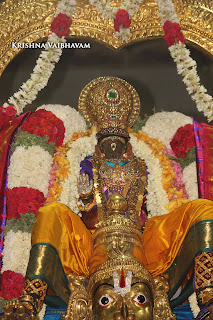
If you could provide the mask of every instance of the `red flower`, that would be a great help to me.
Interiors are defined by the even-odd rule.
[[[120,30],[120,25],[121,25],[126,28],[128,28],[131,24],[131,20],[130,20],[128,12],[126,10],[120,9],[122,10],[118,10],[116,14],[116,19],[114,19],[114,30],[119,32]]]
[[[170,143],[172,149],[174,153],[178,159],[180,157],[185,158],[188,151],[195,146],[195,141],[194,137],[193,126],[190,124],[180,127],[175,134],[171,142]]]
[[[36,217],[39,207],[43,205],[45,201],[45,198],[42,192],[39,191],[31,188],[23,187],[16,187],[12,189],[7,189],[6,193],[7,201],[7,218],[8,220],[14,218],[20,218],[20,213],[24,214],[30,212],[34,213]]]
[[[51,27],[51,31],[53,32],[59,37],[67,36],[68,32],[69,34],[69,30],[72,20],[72,19],[65,14],[61,13],[52,21]]]
[[[20,298],[24,285],[24,277],[19,273],[15,273],[14,271],[6,270],[8,271],[4,271],[0,276],[0,289],[1,287],[0,293],[0,297],[4,298],[2,299],[10,300],[16,298]]]
[[[7,108],[3,108],[3,106],[0,107],[0,128],[2,127],[10,121],[15,118],[15,116],[17,112],[13,106],[11,105],[10,104]]]
[[[62,120],[58,119],[52,112],[44,110],[45,109],[40,109],[34,113],[22,124],[21,128],[23,131],[27,131],[32,134],[36,134],[41,137],[46,136],[50,137],[49,138],[48,143],[52,141],[55,142],[56,146],[58,146],[62,144],[64,138],[65,128]]]
[[[17,111],[12,105],[9,105],[5,110],[6,113],[9,117],[13,117],[12,118],[16,115]]]
[[[28,212],[28,204],[26,203],[21,202],[20,204],[19,202],[18,209],[19,214],[20,213],[24,213],[24,214]]]
[[[174,44],[175,43],[181,41],[179,42],[185,43],[185,39],[181,31],[180,30],[180,25],[174,22],[174,23],[171,22],[167,20],[164,24],[163,28],[165,33],[164,38],[166,41],[168,46],[170,46]]]

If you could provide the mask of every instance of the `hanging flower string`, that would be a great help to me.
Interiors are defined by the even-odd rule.
[[[122,40],[127,41],[131,33],[130,32],[129,28],[131,24],[131,19],[129,18],[129,14],[126,10],[122,9],[121,9],[117,11],[114,21],[114,25],[115,35],[119,37],[121,37]]]
[[[144,0],[136,0],[122,1],[122,3],[119,9],[116,7],[111,5],[111,0],[89,0],[89,3],[94,6],[97,11],[101,12],[104,18],[114,21],[114,31],[115,29],[114,35],[119,38],[123,41],[128,41],[131,35],[130,28],[131,23],[131,19],[134,15],[143,1]]]
[[[192,99],[195,101],[198,111],[203,112],[207,118],[209,122],[213,120],[213,99],[207,92],[206,88],[200,84],[200,79],[197,73],[197,65],[195,61],[190,57],[190,51],[186,47],[185,43],[185,39],[181,31],[178,18],[175,9],[173,2],[170,0],[157,0],[159,12],[165,35],[164,38],[168,45],[170,53],[173,59],[177,66],[178,74],[182,75],[186,88]]]
[[[76,8],[76,0],[61,0],[57,8],[55,18],[51,25],[51,32],[48,38],[48,42],[53,42],[55,46],[49,46],[46,44],[45,50],[40,54],[29,80],[21,86],[20,90],[13,95],[3,106],[5,108],[12,104],[16,110],[18,115],[22,113],[25,106],[35,100],[39,91],[43,89],[47,84],[50,77],[55,67],[55,65],[59,60],[62,53],[62,49],[56,45],[66,41],[65,36],[69,33],[69,28],[72,22],[71,18]],[[206,88],[200,84],[200,79],[197,73],[197,63],[190,57],[190,53],[185,44],[185,40],[180,28],[179,21],[172,0],[157,0],[159,11],[159,15],[161,19],[170,53],[176,64],[178,73],[183,76],[183,80],[191,97],[195,102],[199,111],[204,113],[209,121],[213,120],[213,98],[207,94]],[[120,37],[122,41],[128,41],[131,34],[130,29],[131,19],[142,3],[143,0],[131,0],[122,2],[119,9],[111,5],[111,0],[89,0],[90,4],[95,6],[96,10],[102,13],[105,18],[114,21],[115,36]]]
[[[56,15],[51,25],[51,33],[49,34],[47,42],[45,46],[45,50],[41,52],[40,56],[36,62],[36,65],[29,79],[23,84],[21,86],[20,90],[8,99],[9,104],[4,102],[3,108],[7,108],[11,103],[17,111],[17,114],[20,115],[25,107],[36,99],[38,92],[42,90],[47,84],[51,76],[56,64],[59,60],[62,53],[62,49],[59,44],[66,42],[65,36],[68,36],[70,26],[72,22],[71,18],[75,10],[76,6],[76,0],[71,0],[67,1],[65,0],[61,0],[56,11]],[[51,46],[48,44],[51,43]]]

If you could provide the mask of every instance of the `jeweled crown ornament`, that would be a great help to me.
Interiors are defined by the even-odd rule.
[[[84,117],[92,125],[96,125],[99,134],[103,135],[112,134],[128,137],[127,128],[132,126],[139,115],[140,109],[140,99],[136,91],[129,83],[122,79],[115,77],[100,77],[92,81],[84,87],[80,94],[78,106]]]

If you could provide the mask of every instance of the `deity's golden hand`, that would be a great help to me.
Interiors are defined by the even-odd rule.
[[[93,180],[91,179],[89,179],[89,175],[85,173],[81,173],[78,179],[78,191],[80,195],[81,198],[85,198],[89,197],[92,193],[93,189]]]
[[[91,210],[95,205],[96,204],[95,200],[93,196],[93,180],[91,179],[89,179],[89,175],[84,173],[83,173],[79,176],[78,181],[78,191],[80,196],[77,202],[77,205],[80,211],[84,211],[87,212]]]

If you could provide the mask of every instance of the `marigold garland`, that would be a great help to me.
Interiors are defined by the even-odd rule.
[[[61,182],[68,177],[69,170],[70,166],[69,162],[66,158],[66,155],[70,147],[69,146],[69,141],[67,144],[57,148],[55,156],[53,158],[53,167],[56,169],[51,172],[51,180],[53,180],[53,182],[49,190],[47,200],[46,198],[46,203],[51,203],[55,201],[58,201],[62,190]]]
[[[56,201],[58,201],[61,194],[63,188],[61,184],[64,180],[68,178],[68,174],[70,173],[70,164],[66,157],[67,153],[71,147],[70,146],[72,142],[77,140],[80,138],[89,136],[96,130],[95,127],[93,127],[84,132],[80,132],[74,133],[72,137],[72,141],[67,142],[66,144],[61,146],[56,149],[56,154],[53,158],[53,165],[55,165],[56,169],[52,172],[54,179],[52,185],[49,190],[49,194],[47,198],[46,202],[49,203]]]

